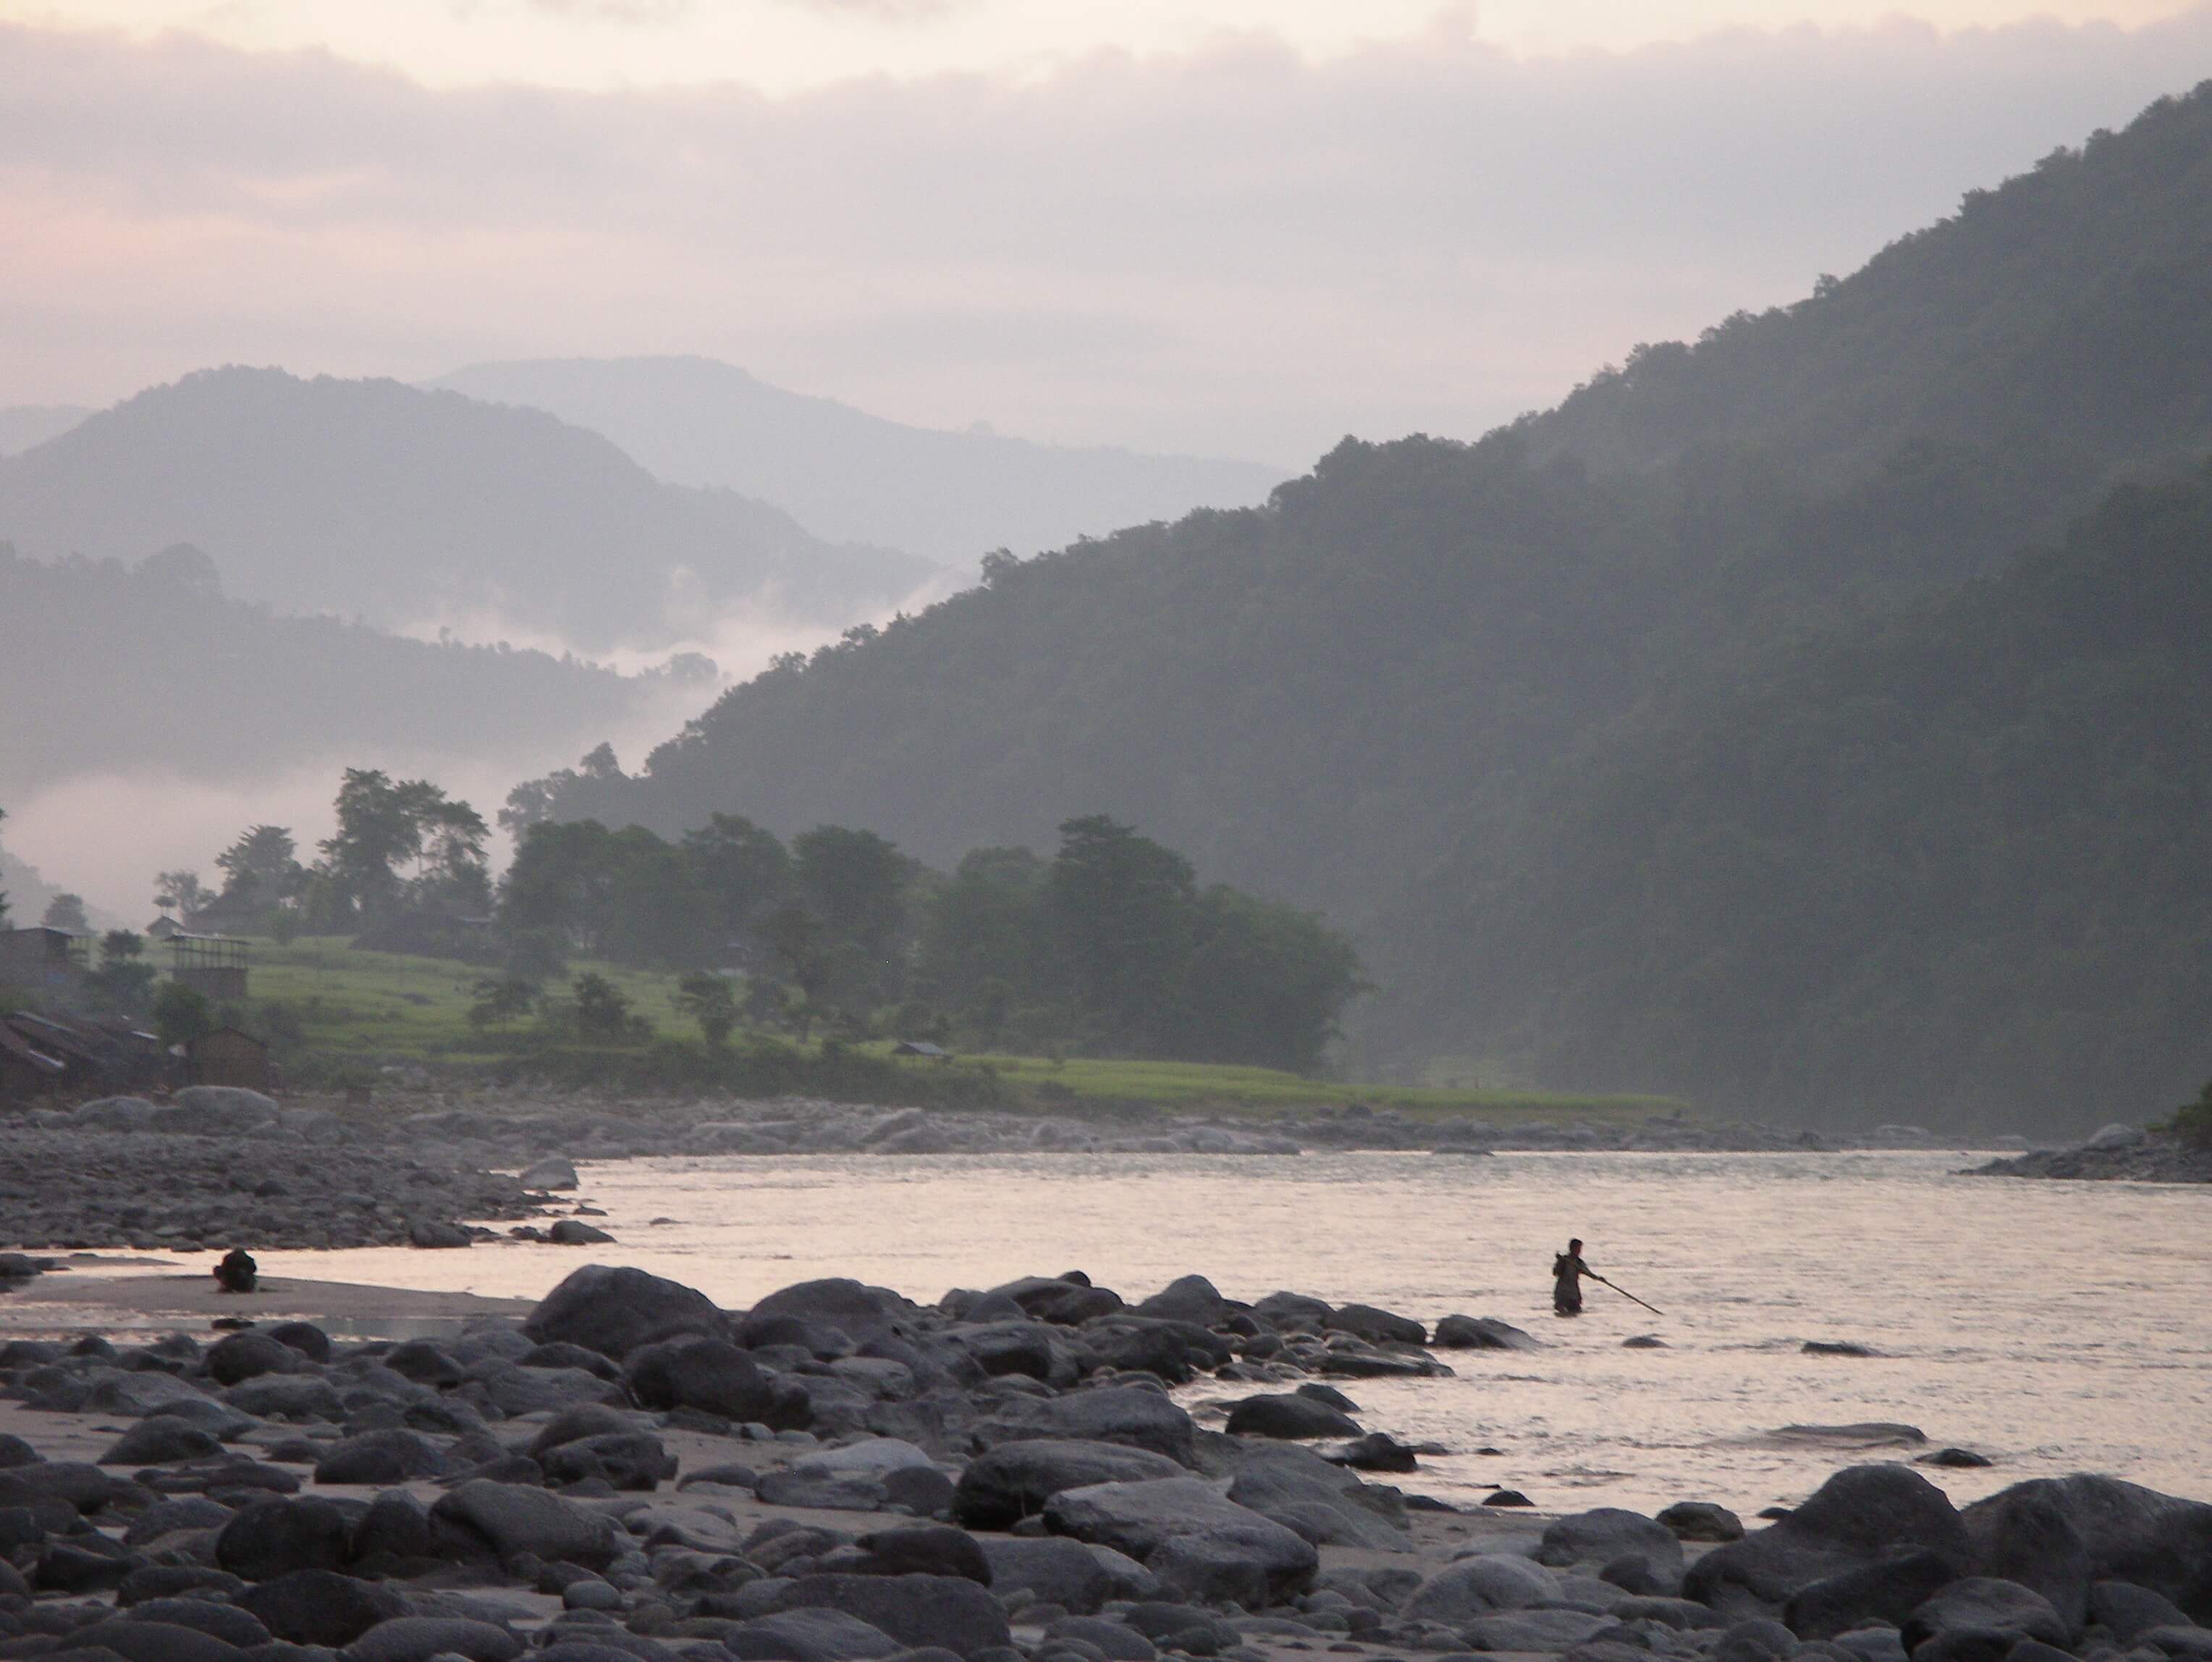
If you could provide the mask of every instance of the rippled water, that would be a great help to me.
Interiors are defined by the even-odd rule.
[[[1508,1484],[1548,1508],[1713,1498],[1745,1512],[1800,1498],[1837,1465],[1863,1456],[1777,1444],[1762,1434],[1786,1424],[1899,1421],[1996,1459],[1993,1470],[1929,1472],[1961,1501],[2026,1476],[2093,1469],[2212,1499],[2212,1189],[1955,1178],[1958,1154],[1448,1156],[1326,1154],[1298,1157],[1124,1156],[713,1158],[643,1160],[585,1167],[583,1189],[620,1243],[587,1254],[683,1279],[733,1307],[802,1278],[849,1274],[932,1302],[945,1290],[1079,1268],[1134,1300],[1192,1270],[1245,1300],[1279,1288],[1381,1305],[1431,1322],[1451,1312],[1503,1317],[1545,1341],[1540,1352],[1445,1353],[1460,1377],[1443,1381],[1343,1381],[1369,1427],[1450,1446],[1406,1484],[1464,1500]],[[269,1273],[537,1297],[586,1255],[570,1249],[506,1245],[459,1252],[262,1253]],[[1578,1322],[1549,1315],[1549,1258],[1573,1234],[1594,1267],[1668,1312],[1658,1318],[1595,1286]],[[1873,1358],[1807,1356],[1805,1340],[1854,1341],[1882,1353]],[[1182,1394],[1194,1403],[1247,1392],[1211,1383]],[[1624,1337],[1656,1332],[1668,1348],[1624,1349]]]

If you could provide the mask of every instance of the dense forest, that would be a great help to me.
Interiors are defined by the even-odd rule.
[[[2148,502],[2188,502],[2212,431],[2212,90],[2200,89],[2003,185],[1790,307],[1727,321],[1694,344],[1644,349],[1565,403],[1475,442],[1344,443],[1257,510],[1199,514],[1030,560],[989,560],[982,588],[777,667],[728,695],[630,775],[601,766],[525,791],[555,814],[678,833],[729,811],[783,831],[823,819],[874,826],[927,859],[1041,838],[1054,824],[1103,810],[1134,819],[1227,880],[1350,923],[1378,987],[1354,1052],[1369,1063],[1443,1053],[1495,1058],[1547,1085],[1633,1084],[1782,1114],[2081,1120],[2105,1097],[2183,1095],[2204,1072],[2203,985],[2168,968],[2203,939],[2185,905],[2157,906],[2155,874],[2109,846],[2123,780],[2184,794],[2203,787],[2208,758],[2160,721],[2165,687],[2073,642],[2094,693],[1996,673],[1928,716],[1960,756],[2018,758],[1970,807],[1938,752],[1876,755],[1850,715],[1905,703],[1911,654],[1963,669],[1991,643],[1950,635],[2003,626],[2027,641],[2036,609],[2079,604],[2054,571],[2105,557],[2195,569],[2182,506],[2168,535],[2114,529]],[[2069,817],[2021,818],[2034,773],[2086,764],[2075,723],[2094,728],[2102,785]],[[1770,802],[1830,802],[1839,817],[1769,829]],[[2006,701],[2033,696],[2048,731]]]
[[[538,652],[417,642],[328,618],[283,618],[224,594],[211,560],[184,545],[130,566],[109,560],[29,561],[0,544],[0,617],[20,620],[0,657],[0,776],[18,801],[35,788],[80,773],[154,767],[196,780],[248,780],[367,742],[460,754],[481,749],[488,734],[520,747],[605,729],[673,680],[710,688],[714,672],[703,661],[678,661],[659,677],[630,677]]]
[[[143,393],[0,464],[0,536],[27,556],[141,558],[177,542],[191,542],[212,557],[233,594],[293,612],[334,612],[395,628],[489,616],[516,630],[550,632],[585,650],[659,646],[696,637],[714,618],[745,609],[830,626],[894,604],[935,575],[931,562],[890,550],[823,542],[778,508],[727,490],[689,490],[660,482],[605,439],[543,414],[381,380],[296,378],[278,370],[232,368],[199,372]]]

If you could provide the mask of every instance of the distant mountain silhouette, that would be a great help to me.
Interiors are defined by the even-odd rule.
[[[140,558],[177,541],[195,544],[216,560],[229,593],[295,612],[330,612],[393,626],[487,613],[592,650],[678,641],[714,615],[742,606],[831,627],[897,602],[936,573],[912,554],[820,541],[781,510],[729,491],[687,490],[658,481],[606,439],[545,415],[383,380],[301,380],[280,370],[231,368],[204,371],[140,394],[0,465],[0,536],[27,555]]]
[[[14,455],[69,430],[94,412],[89,407],[73,405],[24,405],[0,409],[0,457]]]
[[[434,384],[472,396],[540,409],[606,435],[660,478],[687,485],[726,487],[775,503],[821,535],[905,548],[964,569],[996,547],[1025,555],[1131,525],[1179,518],[1194,508],[1255,505],[1286,475],[1255,462],[1094,447],[1054,447],[980,431],[952,432],[902,425],[830,399],[784,392],[731,365],[697,356],[521,361],[470,365]]]

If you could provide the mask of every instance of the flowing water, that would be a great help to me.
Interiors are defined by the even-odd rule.
[[[260,1254],[268,1274],[536,1297],[586,1258],[635,1264],[696,1286],[728,1307],[816,1275],[854,1275],[931,1303],[945,1290],[1079,1268],[1134,1300],[1190,1271],[1248,1300],[1279,1288],[1381,1306],[1431,1322],[1451,1312],[1502,1317],[1544,1342],[1540,1351],[1441,1353],[1458,1372],[1449,1380],[1340,1381],[1369,1428],[1448,1447],[1403,1484],[1462,1501],[1510,1485],[1548,1510],[1710,1498],[1747,1513],[1801,1498],[1839,1464],[1923,1451],[1863,1452],[1772,1437],[1785,1425],[1899,1422],[1995,1459],[1992,1469],[1928,1472],[1961,1501],[2027,1476],[2100,1470],[2176,1493],[2212,1499],[2212,1189],[1959,1178],[1960,1154],[1637,1155],[1320,1154],[1299,1157],[1074,1155],[661,1159],[585,1166],[582,1189],[619,1243],[580,1251],[539,1245]],[[1592,1266],[1668,1312],[1659,1317],[1595,1286],[1578,1321],[1550,1315],[1548,1263],[1570,1235],[1581,1235]],[[1208,1382],[1180,1393],[1194,1407],[1262,1388]],[[1873,1357],[1806,1355],[1807,1340],[1860,1343]],[[1642,1333],[1663,1338],[1665,1348],[1623,1348]]]

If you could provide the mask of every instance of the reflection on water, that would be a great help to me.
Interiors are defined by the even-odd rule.
[[[1466,1452],[1428,1460],[1407,1485],[1462,1499],[1509,1484],[1549,1508],[1711,1498],[1747,1512],[1796,1498],[1854,1454],[1765,1437],[1783,1425],[1899,1421],[1995,1458],[1993,1470],[1929,1472],[1961,1501],[2027,1476],[2097,1469],[2177,1492],[2212,1497],[2202,1428],[2212,1416],[2212,1241],[2205,1189],[1954,1178],[1959,1155],[1327,1155],[1298,1158],[1070,1155],[662,1159],[586,1167],[584,1188],[618,1245],[259,1254],[268,1273],[535,1297],[582,1261],[628,1262],[688,1282],[732,1307],[802,1278],[850,1274],[932,1301],[946,1289],[1077,1268],[1134,1300],[1192,1270],[1245,1300],[1280,1288],[1393,1308],[1430,1322],[1452,1311],[1504,1318],[1546,1342],[1540,1352],[1452,1353],[1453,1381],[1342,1382],[1370,1427]],[[1582,1236],[1591,1264],[1668,1313],[1658,1318],[1598,1287],[1575,1323],[1550,1317],[1548,1263],[1570,1234]],[[1802,1355],[1806,1340],[1856,1342],[1880,1354],[1866,1358]],[[1623,1338],[1656,1332],[1668,1348],[1624,1349]],[[1209,1381],[1191,1399],[1245,1394]]]

